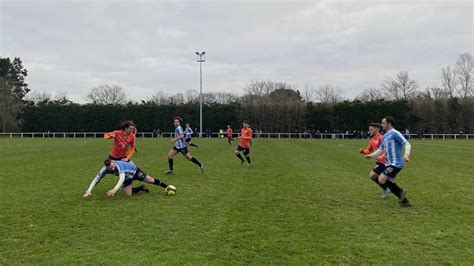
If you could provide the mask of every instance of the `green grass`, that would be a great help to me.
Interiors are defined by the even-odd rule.
[[[426,264],[471,264],[474,257],[474,211],[473,174],[474,141],[412,141],[412,160],[396,179],[399,185],[407,190],[413,208],[400,208],[395,198],[380,200],[380,189],[366,177],[374,162],[362,159],[356,149],[365,146],[366,141],[278,140],[255,140],[251,153],[254,165],[243,167],[233,153],[234,145],[230,146],[223,140],[196,140],[200,150],[190,149],[192,154],[206,164],[206,174],[200,174],[198,168],[180,155],[175,160],[175,176],[162,176],[167,167],[166,154],[171,146],[169,140],[138,139],[139,153],[134,156],[133,161],[147,173],[177,187],[177,197],[166,197],[162,189],[152,186],[152,192],[127,198],[120,191],[113,199],[104,195],[117,181],[116,176],[108,176],[94,189],[92,198],[85,200],[81,196],[99,169],[111,146],[111,142],[99,139],[0,139],[2,166],[0,194],[0,264],[140,264],[144,263],[243,264],[361,263]]]

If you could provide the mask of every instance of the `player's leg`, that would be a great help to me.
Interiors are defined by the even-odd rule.
[[[169,170],[164,173],[168,173],[172,174],[174,170],[173,162],[173,158],[177,155],[178,152],[174,146],[169,152],[168,155]]]
[[[187,139],[186,141],[188,144],[189,145],[197,148],[198,149],[199,148],[198,145],[193,144],[191,139]]]
[[[244,164],[245,161],[241,155],[241,151],[244,149],[239,145],[238,145],[234,153],[235,153],[236,156],[241,160],[241,164]]]
[[[399,204],[404,207],[410,206],[410,204],[407,198],[406,197],[406,192],[394,182],[394,180],[396,176],[401,169],[397,168],[393,166],[387,166],[383,172],[379,177],[379,181],[381,184],[385,184],[387,188],[389,188],[394,195],[399,199]]]
[[[187,159],[200,167],[201,172],[204,172],[204,164],[201,163],[201,162],[191,155],[187,149],[184,149],[182,152],[183,154]]]
[[[251,165],[250,152],[250,148],[245,148],[247,149],[244,149],[243,153],[246,159],[249,164],[250,165]]]
[[[378,180],[379,175],[384,171],[385,167],[385,165],[381,163],[377,163],[376,165],[369,174],[369,178],[375,182],[375,183],[381,187],[383,191],[382,195],[382,199],[384,199],[388,197],[390,193],[390,189],[387,188],[385,184],[381,184]]]
[[[164,183],[160,180],[156,178],[152,177],[148,175],[146,175],[146,177],[141,181],[147,183],[152,184],[163,187],[164,188],[166,188],[168,185]]]

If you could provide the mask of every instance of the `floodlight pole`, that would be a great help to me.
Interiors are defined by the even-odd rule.
[[[198,52],[196,52],[197,58],[197,62],[199,62],[200,66],[200,129],[199,136],[201,139],[202,135],[202,104],[203,100],[202,95],[202,63],[206,61],[205,58],[205,53],[204,51],[200,53]]]

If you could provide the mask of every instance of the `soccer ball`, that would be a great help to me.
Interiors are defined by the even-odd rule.
[[[175,196],[176,194],[176,188],[174,186],[170,185],[168,185],[165,190],[165,194],[168,196]]]

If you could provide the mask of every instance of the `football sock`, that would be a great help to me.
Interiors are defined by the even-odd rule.
[[[246,159],[249,164],[251,164],[251,161],[250,156],[246,156]]]
[[[154,178],[154,185],[157,185],[162,187],[165,188],[167,187],[167,185],[159,180],[159,179]]]
[[[191,160],[192,162],[201,167],[202,165],[196,158],[192,157]]]
[[[244,160],[241,155],[240,153],[236,155],[243,163],[244,161]]]
[[[371,181],[372,180],[384,190],[388,187],[384,184],[380,184],[378,180],[379,179],[372,179],[371,177]]]
[[[396,184],[388,180],[387,180],[385,184],[391,191],[393,194],[397,196],[397,198],[400,198],[402,194],[403,190]]]
[[[143,189],[144,188],[142,184],[141,186],[132,188],[132,194],[136,194],[143,190]]]
[[[173,159],[168,159],[169,165],[170,172],[171,171],[173,171]]]
[[[190,144],[190,146],[198,147],[198,145],[194,144]]]

